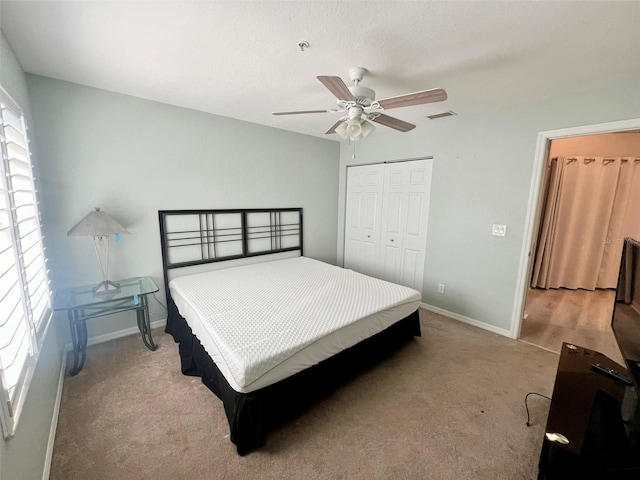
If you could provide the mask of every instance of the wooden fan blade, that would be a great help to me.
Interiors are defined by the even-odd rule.
[[[293,115],[303,114],[324,113],[328,113],[337,112],[337,110],[333,109],[326,109],[325,110],[321,110],[299,111],[277,112],[273,112],[272,115]]]
[[[339,120],[324,134],[330,134],[335,133],[336,128],[343,122],[343,120]]]
[[[403,107],[423,104],[444,101],[448,98],[446,91],[442,89],[430,89],[432,90],[427,90],[380,100],[377,102],[385,109]]]
[[[384,114],[380,114],[376,117],[371,119],[371,121],[375,122],[402,132],[406,132],[411,130],[415,128],[415,125]]]
[[[355,101],[355,98],[349,90],[345,83],[340,77],[334,76],[317,76],[317,79],[340,100]]]

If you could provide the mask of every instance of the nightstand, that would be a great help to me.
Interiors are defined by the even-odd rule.
[[[147,296],[158,291],[158,287],[150,277],[137,277],[119,281],[120,287],[119,292],[104,294],[96,294],[92,293],[93,285],[69,288],[56,292],[54,303],[54,310],[59,311],[66,310],[68,314],[74,355],[74,365],[69,374],[74,377],[83,367],[86,357],[87,335],[86,320],[132,310],[136,311],[138,328],[145,346],[153,351],[158,349],[151,336],[149,312]]]

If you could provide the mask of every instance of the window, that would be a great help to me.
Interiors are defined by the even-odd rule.
[[[36,193],[23,111],[0,86],[0,143],[2,158],[0,165],[0,378],[2,386],[1,394],[0,418],[5,439],[13,436],[25,399],[28,387],[51,316],[51,298],[40,224],[40,217],[36,199]]]

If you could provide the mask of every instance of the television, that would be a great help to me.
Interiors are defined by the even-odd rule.
[[[640,241],[626,237],[623,246],[621,264],[611,324],[612,330],[632,381],[637,392],[640,397]]]
[[[631,449],[636,455],[640,455],[640,312],[640,241],[625,237],[622,253],[621,265],[613,311],[611,327],[615,338],[627,368],[629,378],[633,383],[633,387],[627,387],[621,407],[621,415]]]

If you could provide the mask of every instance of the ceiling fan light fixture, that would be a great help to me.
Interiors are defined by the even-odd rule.
[[[347,133],[347,127],[346,122],[342,122],[339,126],[334,129],[335,134],[336,133],[340,136],[345,140],[349,139],[349,135]]]
[[[371,122],[367,121],[363,121],[361,125],[362,135],[363,138],[367,137],[367,136],[373,132],[376,128]]]
[[[353,118],[349,118],[346,123],[346,132],[351,139],[355,140],[357,136],[359,138],[362,134],[362,128],[361,123],[362,121],[359,116]]]
[[[355,141],[363,139],[373,132],[376,128],[371,122],[367,121],[365,116],[361,115],[355,115],[350,118],[345,120],[332,131],[336,133],[346,140]]]

